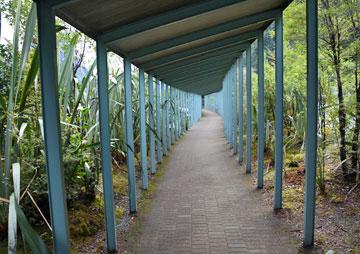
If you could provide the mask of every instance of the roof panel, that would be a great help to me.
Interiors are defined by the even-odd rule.
[[[109,49],[122,56],[129,57],[134,65],[139,66],[170,85],[189,91],[202,94],[219,90],[222,85],[222,81],[227,71],[226,66],[230,66],[245,46],[244,41],[248,40],[253,41],[254,37],[241,40],[246,35],[253,35],[263,30],[270,24],[275,12],[287,6],[292,0],[151,0],[70,0],[67,5],[65,0],[63,4],[56,10],[56,14],[75,27],[94,39],[100,38],[106,42]]]
[[[248,0],[199,15],[176,22],[140,33],[118,40],[115,45],[127,52],[129,52],[137,48],[156,43],[206,28],[210,27],[242,17],[272,9],[279,7],[282,1],[278,0],[268,1],[270,0]]]
[[[76,23],[75,27],[79,26],[84,28],[92,34],[94,35],[138,20],[157,15],[164,12],[182,7],[202,1],[200,0],[173,0],[169,1],[159,0],[154,0],[150,1],[146,0],[86,0],[78,0],[59,8],[56,12],[57,15],[70,23]]]
[[[202,39],[197,40],[174,47],[148,55],[138,58],[134,59],[134,63],[138,64],[142,64],[149,61],[166,56],[170,55],[193,48],[208,44],[217,41],[236,36],[242,34],[246,32],[257,30],[264,28],[268,25],[268,22],[262,22],[255,24],[221,33],[206,37]]]

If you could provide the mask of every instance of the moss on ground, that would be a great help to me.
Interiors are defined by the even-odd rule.
[[[80,237],[85,237],[94,235],[97,231],[103,227],[103,201],[101,197],[97,196],[94,202],[87,204],[80,202],[76,202],[73,207],[69,211],[69,228],[71,239],[76,239]]]
[[[304,199],[303,188],[302,186],[286,186],[283,190],[283,207],[289,209],[293,210],[297,210],[302,209],[303,204],[302,203]]]
[[[113,171],[113,188],[114,192],[119,194],[122,195],[127,195],[128,187],[128,182],[126,172],[126,167],[122,168],[118,168]]]

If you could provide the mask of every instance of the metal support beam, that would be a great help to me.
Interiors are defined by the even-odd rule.
[[[208,78],[202,78],[198,80],[196,80],[198,79],[179,82],[174,82],[173,85],[175,87],[179,87],[183,89],[187,92],[192,92],[196,94],[202,94],[214,88],[214,86],[218,89],[222,87],[218,84],[223,80],[224,76],[223,73],[219,73],[218,75],[212,76]],[[206,86],[204,85],[208,86],[205,88],[201,86]]]
[[[156,85],[156,122],[157,140],[157,162],[160,163],[161,163],[162,157],[162,145],[161,136],[162,132],[161,115],[162,110],[161,109],[161,84],[159,80],[157,80]]]
[[[243,50],[234,50],[231,48],[226,48],[226,49],[204,55],[191,58],[174,63],[163,66],[152,70],[160,75],[172,73],[178,71],[183,71],[188,69],[189,68],[197,67],[202,66],[212,66],[213,63],[219,61],[223,61],[233,57],[235,59]],[[250,45],[249,44],[245,45],[244,44],[244,49],[246,49],[246,47]]]
[[[166,84],[162,82],[162,101],[161,105],[162,109],[162,145],[163,153],[166,157],[167,153],[167,129],[166,125],[167,121],[166,100]]]
[[[147,152],[146,131],[146,122],[145,101],[145,82],[144,71],[141,69],[139,69],[139,96],[140,118],[140,139],[141,161],[141,168],[142,188],[145,190],[149,189],[148,188],[148,183],[147,164]]]
[[[257,183],[257,188],[263,188],[264,166],[264,122],[265,122],[264,115],[264,34],[260,32],[258,39],[258,157],[258,163],[257,178],[258,176]]]
[[[239,60],[239,66],[238,64],[239,72],[239,163],[242,163],[243,161],[243,153],[244,155],[243,148],[243,53],[241,53]]]
[[[182,125],[182,133],[183,135],[186,131],[185,116],[185,93],[186,92],[182,91],[181,100],[182,101],[181,104],[182,110],[181,117],[182,121],[181,119]]]
[[[180,135],[179,136],[180,131],[179,118],[179,90],[175,88],[175,90],[174,88],[175,93],[174,97],[175,101],[174,105],[175,109],[175,141],[177,141],[178,140]]]
[[[163,41],[140,48],[135,50],[127,55],[131,59],[135,59],[141,57],[171,48],[198,40],[203,39],[207,37],[212,36],[229,31],[235,29],[239,29],[243,27],[273,19],[281,10],[277,9],[271,10],[251,15],[219,24],[212,27],[200,30],[171,39]]]
[[[175,119],[174,108],[175,110],[174,104],[175,100],[174,99],[174,88],[172,87],[170,87],[170,103],[169,105],[170,111],[169,115],[170,119],[170,126],[171,140],[171,144],[172,146],[175,142]]]
[[[55,15],[53,11],[49,5],[42,1],[37,3],[38,27],[40,58],[40,69],[43,119],[44,127],[45,149],[48,186],[48,195],[53,239],[55,253],[70,253],[66,196],[64,184],[64,175],[61,144],[61,134],[59,110],[59,104],[58,81],[57,73],[56,44]]]
[[[180,79],[188,77],[191,77],[195,75],[199,76],[199,74],[208,74],[218,70],[227,69],[227,71],[233,62],[233,59],[229,59],[223,60],[222,62],[216,63],[213,62],[212,65],[202,65],[194,66],[190,68],[187,68],[183,70],[177,70],[173,72],[165,74],[159,73],[158,74],[162,76],[163,79]]]
[[[233,116],[233,142],[232,140],[233,146],[233,153],[234,155],[237,154],[238,150],[237,141],[237,115],[238,117],[237,110],[237,87],[236,76],[237,68],[237,64],[235,61],[235,63],[232,67],[231,80],[233,91],[232,101],[233,105],[232,104]]]
[[[251,173],[252,163],[252,155],[251,151],[252,147],[252,95],[251,74],[251,45],[246,51],[246,102],[247,106],[246,113],[246,173]]]
[[[170,93],[170,89],[169,85],[166,85],[166,100],[165,104],[166,110],[166,140],[167,150],[170,151],[171,149],[171,140],[170,123],[171,121],[170,116],[170,99],[171,101]]]
[[[306,181],[305,192],[304,227],[304,246],[307,247],[314,245],[315,204],[316,177],[317,155],[317,140],[318,100],[318,13],[317,0],[306,0],[307,22],[307,101],[306,99],[307,105],[306,140],[305,142],[306,146],[306,154],[305,165],[306,173],[305,177]]]
[[[46,0],[46,4],[51,7],[51,8],[56,9],[63,7],[69,4],[75,3],[76,2],[81,0]],[[38,3],[42,1],[45,2],[44,0],[33,0]]]
[[[178,90],[178,106],[177,104],[178,112],[178,137],[179,139],[182,133],[181,117],[181,97],[182,91],[180,90]]]
[[[282,181],[283,159],[283,19],[282,14],[277,15],[275,19],[275,39],[276,77],[276,81],[275,96],[276,100],[275,107],[275,190],[274,205],[274,209],[278,209],[282,208]]]
[[[129,204],[130,212],[133,213],[137,211],[136,194],[136,180],[134,160],[134,151],[133,128],[132,105],[132,94],[131,71],[131,62],[127,59],[123,59],[124,63],[124,74],[125,96],[125,113],[126,137],[127,159],[128,174]]]
[[[105,46],[101,42],[97,42],[96,51],[97,49],[97,64],[98,84],[99,112],[100,134],[101,156],[101,166],[103,178],[104,205],[105,211],[106,233],[107,247],[109,251],[115,251],[117,247],[115,219],[115,213],[113,193],[112,172],[112,160],[110,144],[109,112],[108,83],[108,76],[107,53]]]
[[[178,77],[176,76],[168,78],[168,80],[170,80],[174,83],[180,82],[181,83],[194,83],[194,81],[196,81],[204,79],[209,79],[219,74],[223,74],[224,75],[231,65],[231,62],[229,65],[216,69],[216,68],[211,70],[211,72],[209,72],[205,70],[201,72],[196,73]]]
[[[227,75],[228,91],[228,103],[229,113],[228,117],[229,121],[228,120],[229,132],[229,139],[230,149],[234,148],[233,147],[233,110],[232,103],[233,89],[231,79],[231,67]]]
[[[154,121],[155,123],[154,110],[154,91],[153,78],[150,74],[148,77],[149,103],[148,110],[149,116],[148,114],[149,120],[149,135],[150,155],[150,171],[151,175],[156,173],[155,160],[155,136],[154,134],[155,130],[155,126]]]
[[[215,0],[209,0],[211,1],[201,2],[197,3],[178,8],[170,11],[164,12],[158,15],[142,19],[134,22],[114,29],[103,33],[100,37],[101,40],[107,43],[138,33],[139,33],[161,26],[178,21],[184,19],[207,12],[234,4],[245,0],[225,0],[221,1]]]
[[[166,56],[155,59],[140,65],[140,67],[146,70],[151,69],[158,66],[164,65],[190,57],[193,57],[197,55],[208,53],[219,50],[225,47],[237,47],[240,49],[244,49],[244,43],[249,42],[255,39],[260,30],[256,30],[249,32],[245,33],[235,36],[229,38],[223,39],[203,45]]]

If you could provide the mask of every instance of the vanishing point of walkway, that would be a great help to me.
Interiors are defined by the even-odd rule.
[[[279,219],[275,217],[272,209],[265,204],[258,192],[252,184],[250,178],[239,165],[237,160],[231,154],[223,136],[222,119],[214,113],[206,111],[204,116],[178,143],[170,154],[166,166],[165,175],[156,192],[149,212],[142,218],[139,239],[136,240],[139,253],[264,253],[297,253],[296,248],[291,242],[287,226]]]

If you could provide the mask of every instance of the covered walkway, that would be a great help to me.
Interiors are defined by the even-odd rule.
[[[282,209],[283,135],[283,10],[293,1],[289,0],[178,0],[169,1],[65,0],[34,0],[37,4],[43,120],[51,223],[55,253],[70,253],[66,196],[64,177],[58,89],[55,15],[96,41],[97,78],[98,84],[100,151],[102,173],[106,238],[107,249],[112,252],[117,250],[111,155],[111,141],[109,120],[109,91],[108,50],[122,57],[123,66],[117,67],[123,74],[124,99],[126,148],[128,176],[129,210],[133,213],[137,212],[136,174],[134,152],[133,108],[132,101],[133,90],[132,76],[138,70],[140,121],[141,171],[142,189],[148,189],[148,172],[155,173],[157,165],[179,137],[201,117],[202,97],[218,91],[217,109],[224,120],[224,132],[235,153],[238,146],[240,162],[245,149],[246,172],[251,173],[253,129],[252,104],[252,53],[257,58],[258,108],[258,176],[257,187],[263,188],[264,150],[264,96],[266,89],[264,82],[264,30],[275,21],[275,166],[274,210]],[[225,140],[222,136],[220,117],[210,116],[197,125],[179,145],[176,155],[171,159],[170,168],[154,205],[161,204],[144,228],[151,231],[154,224],[159,234],[148,233],[143,241],[144,248],[171,248],[173,242],[183,243],[174,237],[182,235],[190,241],[179,247],[188,247],[197,241],[227,248],[236,240],[238,248],[285,248],[287,240],[282,238],[279,232],[286,236],[279,223],[264,206],[262,202],[256,202],[256,194],[248,185],[249,179],[236,168],[236,160],[226,151]],[[306,179],[304,206],[304,246],[313,247],[314,240],[317,134],[318,55],[317,0],[306,0],[307,75],[305,159]],[[217,224],[227,243],[222,245],[212,238]],[[193,234],[176,234],[177,223]],[[243,143],[243,126],[246,122],[246,146]],[[199,222],[200,237],[195,236],[197,218]],[[149,171],[146,163],[148,149],[150,157]],[[246,104],[242,93],[246,86]],[[257,47],[256,54],[252,46],[256,41]],[[242,117],[246,107],[246,121]],[[279,244],[280,239],[285,243]]]
[[[288,227],[275,216],[272,208],[265,205],[260,194],[255,188],[250,175],[246,174],[244,169],[238,167],[238,161],[234,159],[227,146],[223,131],[222,118],[213,112],[205,111],[205,116],[178,142],[165,166],[165,176],[156,193],[149,212],[140,219],[140,234],[137,239],[132,240],[140,245],[135,247],[139,253],[277,253],[296,253],[296,248],[290,239]]]

